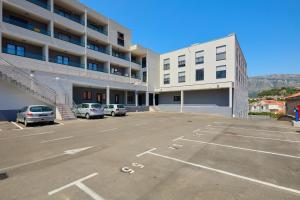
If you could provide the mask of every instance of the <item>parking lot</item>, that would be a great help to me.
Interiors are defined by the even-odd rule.
[[[0,123],[0,172],[8,172],[8,178],[0,181],[0,199],[8,200],[12,199],[33,200],[31,199],[84,200],[118,199],[127,200],[139,199],[144,200],[151,199],[156,200],[163,199],[175,200],[190,199],[261,199],[284,200],[300,199],[300,130],[291,127],[288,122],[243,120],[224,118],[212,115],[161,113],[130,113],[125,117],[107,117],[103,119],[86,120],[82,119],[64,122],[49,126],[36,126],[27,128],[5,123]]]

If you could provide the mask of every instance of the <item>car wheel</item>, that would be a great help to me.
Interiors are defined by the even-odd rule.
[[[101,114],[100,119],[103,119],[104,117],[104,115],[102,115]]]
[[[115,115],[116,115],[114,111],[113,113],[112,111],[111,116],[115,117]]]
[[[85,117],[87,118],[85,119],[90,119],[90,115],[87,113]]]
[[[28,127],[28,124],[27,119],[24,119],[24,123],[25,127]]]
[[[49,124],[52,125],[54,124],[54,121],[50,121]]]

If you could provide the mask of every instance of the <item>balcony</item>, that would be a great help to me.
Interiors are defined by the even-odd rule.
[[[85,47],[83,46],[85,46],[84,42],[78,39],[75,39],[68,35],[56,32],[55,31],[54,36],[55,38],[61,40],[77,45]]]
[[[103,34],[107,36],[108,34],[108,33],[103,26],[99,25],[97,25],[89,21],[87,23],[87,27],[93,30]]]
[[[70,60],[66,61],[61,61],[56,58],[58,57],[49,57],[49,62],[58,64],[70,66],[80,68],[85,68],[85,65],[78,62],[68,61]]]
[[[25,0],[39,6],[48,10],[51,10],[51,8],[47,1],[48,0]]]
[[[34,23],[30,22],[27,21],[22,19],[23,20],[18,20],[18,18],[14,18],[6,16],[4,16],[3,19],[4,22],[10,24],[23,28],[39,33],[49,36],[50,36],[50,31],[49,31],[45,28],[37,27]]]
[[[112,56],[122,59],[128,61],[130,60],[128,56],[127,56],[123,53],[118,52],[114,51],[112,51]]]
[[[45,61],[45,57],[41,54],[34,53],[25,51],[26,50],[22,51],[18,50],[17,51],[15,50],[9,49],[5,47],[2,48],[2,53],[4,53],[17,56],[22,57],[31,58],[29,59],[34,59],[38,60]]]
[[[106,73],[108,73],[108,71],[106,67],[105,68],[104,63],[99,63],[92,61],[88,60],[88,62],[87,69],[93,71],[101,72]]]
[[[55,4],[54,13],[55,13],[66,18],[71,20],[80,24],[85,25],[84,21],[82,20],[80,16],[72,13],[71,12],[56,6]]]
[[[110,55],[110,51],[109,50],[108,51],[106,47],[102,45],[99,45],[89,42],[88,41],[87,48],[92,50],[95,51],[100,52],[105,54]]]

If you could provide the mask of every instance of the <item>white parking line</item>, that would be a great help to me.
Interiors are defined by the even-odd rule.
[[[295,132],[289,132],[275,131],[263,129],[254,129],[248,128],[236,127],[230,126],[232,127],[224,126],[219,126],[207,125],[207,127],[214,128],[226,128],[233,129],[248,130],[256,131],[265,132],[280,133],[285,133],[294,134],[298,134],[299,136],[299,133]]]
[[[204,142],[205,141],[196,140],[184,139],[183,137],[179,139],[176,141],[181,140],[186,141],[199,143],[211,145],[222,147],[228,148],[241,150],[254,152],[268,154],[272,155],[281,156],[285,157],[292,158],[300,159],[300,157],[299,156],[295,156],[287,154],[283,154],[279,153],[265,151],[252,149],[245,148],[233,146],[220,144],[216,143]]]
[[[69,136],[69,137],[55,138],[57,139],[48,140],[44,140],[39,143],[47,143],[57,141],[69,139],[73,138],[75,136]]]
[[[108,132],[113,131],[119,129],[117,128],[113,128],[111,129],[101,130],[100,133]]]
[[[235,134],[227,133],[214,133],[207,131],[200,131],[200,133],[215,134],[229,136],[237,137],[241,137],[257,139],[268,140],[277,141],[293,143],[300,143],[300,140],[291,140],[275,138],[265,137],[252,136],[246,135],[237,134],[233,133]],[[204,134],[196,134],[199,135],[206,135]]]
[[[97,200],[104,200],[104,198],[103,198],[96,193],[84,184],[82,182],[95,176],[99,174],[98,173],[94,173],[78,180],[61,187],[50,192],[48,192],[49,197],[50,196],[68,188],[73,186],[77,186],[79,188],[91,197],[92,199]]]
[[[36,133],[24,135],[15,136],[15,137],[0,138],[0,140],[6,140],[19,138],[26,137],[34,136],[41,135],[56,133],[53,131],[47,131],[49,132]]]
[[[10,122],[13,124],[21,130],[24,129],[24,128],[19,125],[15,122]]]
[[[197,129],[195,130],[191,131],[194,133],[201,131],[200,130],[202,129]]]
[[[229,172],[222,170],[202,165],[189,162],[175,158],[167,156],[151,152],[157,149],[155,147],[154,149],[150,150],[138,155],[143,155],[148,154],[174,161],[185,164],[203,169],[226,175],[244,180],[251,182],[256,183],[270,187],[277,189],[282,190],[289,192],[294,193],[298,195],[300,194],[300,191],[298,190],[282,186],[267,182],[256,179],[243,176]]]

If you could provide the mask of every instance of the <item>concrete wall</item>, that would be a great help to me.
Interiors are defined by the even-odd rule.
[[[229,106],[229,94],[228,89],[222,89],[218,90],[212,90],[192,91],[185,91],[184,94],[184,104],[191,104],[198,105],[196,104],[210,105],[225,106]]]
[[[17,110],[18,110],[25,106],[30,105],[44,105],[46,104],[38,100],[31,95],[24,92],[6,81],[0,79],[0,121],[2,120],[6,120],[15,121],[16,117]]]

